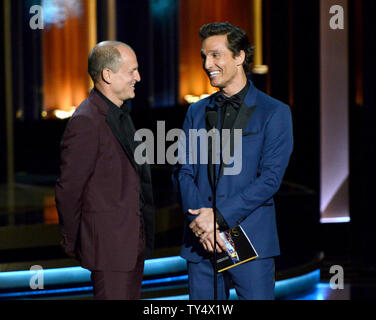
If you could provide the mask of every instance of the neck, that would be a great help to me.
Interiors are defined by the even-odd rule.
[[[237,80],[233,81],[232,82],[231,84],[221,89],[221,90],[226,97],[230,97],[236,94],[242,90],[248,81],[246,76],[243,72],[242,74]]]
[[[100,83],[96,83],[98,84],[95,84],[96,89],[97,89],[113,103],[117,106],[120,107],[122,106],[123,102],[123,101],[116,97],[109,89],[109,88],[104,85]]]

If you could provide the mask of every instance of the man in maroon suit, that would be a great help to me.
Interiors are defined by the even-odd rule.
[[[137,59],[133,50],[122,42],[106,41],[95,45],[89,56],[88,71],[94,83],[94,88],[87,99],[82,102],[69,121],[65,130],[61,145],[61,173],[56,185],[56,202],[63,239],[62,246],[67,254],[77,258],[83,267],[90,270],[95,299],[139,299],[141,295],[141,285],[145,258],[149,256],[154,240],[154,211],[150,169],[147,164],[139,165],[134,161],[134,151],[138,144],[134,140],[135,130],[129,112],[128,100],[135,97],[135,84],[140,81]]]

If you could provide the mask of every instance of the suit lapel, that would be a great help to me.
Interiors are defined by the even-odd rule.
[[[212,149],[212,145],[211,140],[210,142],[208,138],[208,154],[207,152],[208,160],[208,166],[207,164],[209,181],[210,182],[212,189],[213,189],[215,185],[214,176],[215,165],[213,165],[212,160],[212,154],[213,150]],[[215,97],[217,93],[216,93],[212,95],[208,105],[206,106],[205,121],[207,134],[209,131],[213,129],[213,124],[208,122],[208,113],[210,112],[214,112],[218,113],[215,107]],[[218,120],[218,116],[217,114],[217,118]]]
[[[213,152],[212,147],[213,142],[211,137],[208,136],[208,154],[208,163],[207,168],[208,166],[208,171],[209,181],[213,189],[215,185],[214,176],[215,178],[215,166],[212,162],[212,156]],[[208,134],[211,129],[212,131],[212,127],[207,127]]]
[[[133,146],[128,142],[130,142],[127,138],[121,127],[121,125],[119,121],[119,112],[123,112],[119,109],[116,109],[112,107],[111,106],[108,110],[107,116],[106,117],[106,121],[116,138],[122,147],[132,165],[134,166],[138,173],[139,171],[139,165],[135,162],[133,154],[134,153]]]
[[[234,140],[234,130],[237,129],[241,129],[242,131],[243,132],[247,126],[252,117],[253,113],[257,106],[253,106],[249,107],[247,106],[243,103],[238,113],[238,115],[233,126],[230,130],[230,135],[225,136],[225,138],[222,144],[222,148],[225,148],[226,148],[228,143],[230,143],[230,155],[233,156],[234,154],[234,148],[237,146],[234,146],[235,141]],[[220,179],[222,178],[225,164],[221,161],[218,179],[217,178],[217,183],[218,185]],[[223,149],[222,150],[222,155],[223,153]]]
[[[222,151],[226,147],[229,142],[230,144],[230,155],[233,156],[234,154],[234,149],[236,146],[231,142],[235,143],[234,138],[234,129],[241,129],[243,133],[249,123],[254,112],[256,108],[256,104],[257,90],[254,86],[252,82],[250,82],[250,87],[242,105],[239,111],[233,126],[230,130],[230,135],[225,135],[224,140],[222,144]],[[221,161],[219,173],[216,185],[218,184],[220,179],[222,178],[225,164]],[[225,125],[224,123],[224,128],[226,128]]]

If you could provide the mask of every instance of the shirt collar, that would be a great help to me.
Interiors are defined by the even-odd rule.
[[[250,85],[251,84],[247,81],[245,85],[241,91],[240,91],[235,95],[238,96],[240,99],[241,103],[243,103],[244,100],[249,89]]]
[[[115,104],[103,94],[100,90],[95,87],[94,88],[95,92],[101,97],[105,100],[108,105],[113,108],[114,107],[118,108],[119,110],[119,106],[118,106]],[[127,112],[128,109],[127,102],[126,100],[120,107],[120,109],[124,112]]]

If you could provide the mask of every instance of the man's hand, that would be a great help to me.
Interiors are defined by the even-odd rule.
[[[63,239],[60,243],[61,246],[66,254],[70,257],[75,258],[75,253],[73,252],[67,251],[66,245]]]
[[[194,210],[189,208],[188,212],[193,215],[197,215],[197,217],[189,226],[194,234],[199,237],[202,244],[205,250],[209,252],[214,252],[214,228],[213,224],[214,220],[214,212],[212,208],[202,208]],[[220,253],[227,250],[226,246],[219,234],[219,226],[216,222],[216,250]]]
[[[205,236],[203,235],[208,234],[214,230],[213,221],[214,223],[214,213],[212,208],[202,208],[198,209],[189,209],[188,212],[193,215],[198,215],[195,219],[189,226],[194,234],[198,237]],[[218,223],[216,226],[217,230],[219,228]]]
[[[213,251],[214,253],[214,232],[210,232],[212,233],[205,234],[205,236],[200,237],[200,244],[201,242],[205,250],[212,253]],[[223,251],[227,251],[227,248],[225,244],[220,235],[220,233],[218,229],[216,232],[216,249],[218,253],[221,253]]]

